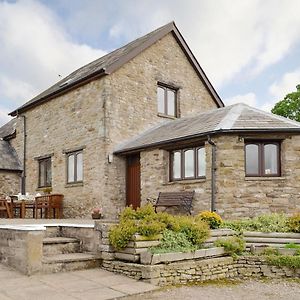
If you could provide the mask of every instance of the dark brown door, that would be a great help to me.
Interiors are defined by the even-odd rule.
[[[132,205],[134,209],[140,206],[141,199],[140,192],[140,154],[137,154],[133,155],[127,156],[126,185],[126,204],[127,206]]]

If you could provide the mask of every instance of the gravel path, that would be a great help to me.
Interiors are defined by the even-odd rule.
[[[292,300],[300,300],[300,281],[278,280],[270,280],[260,281],[252,280],[250,281],[236,281],[232,283],[228,282],[206,284],[191,286],[186,286],[170,288],[165,288],[161,290],[141,295],[126,297],[121,299],[132,300],[157,300],[155,299],[189,300],[196,299],[215,300],[261,300],[270,299],[275,300],[279,299]]]

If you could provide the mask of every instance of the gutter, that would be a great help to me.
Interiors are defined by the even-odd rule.
[[[215,212],[216,210],[216,170],[217,170],[216,163],[216,145],[211,139],[210,135],[208,135],[208,142],[211,146],[211,212]]]

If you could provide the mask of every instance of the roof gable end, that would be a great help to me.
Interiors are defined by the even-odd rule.
[[[209,80],[179,31],[174,22],[171,22],[157,29],[102,57],[78,69],[46,90],[9,114],[14,117],[19,113],[23,112],[37,105],[39,105],[52,99],[60,95],[100,77],[110,74],[120,68],[129,61],[169,33],[172,33],[176,40],[199,77],[209,92],[218,107],[224,107],[224,104]]]

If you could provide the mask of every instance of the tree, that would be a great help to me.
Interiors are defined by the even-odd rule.
[[[290,119],[300,122],[300,84],[296,86],[297,90],[296,92],[293,92],[286,95],[283,100],[282,100],[275,104],[275,105],[271,111],[272,113],[289,118]]]

